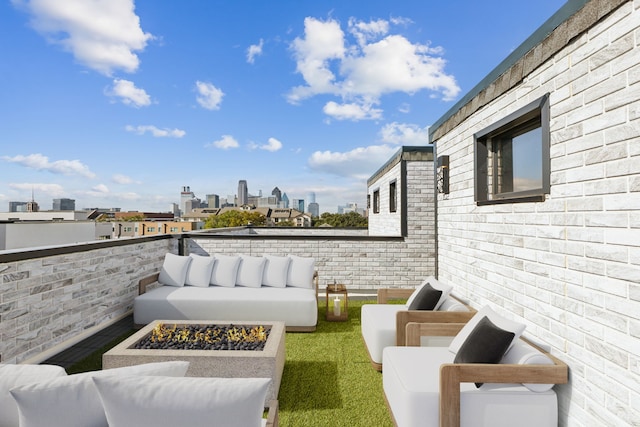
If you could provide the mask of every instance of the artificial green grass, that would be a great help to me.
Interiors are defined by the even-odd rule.
[[[349,316],[347,322],[326,322],[325,317],[325,309],[324,300],[319,303],[317,331],[310,333],[286,333],[285,341],[286,351],[286,360],[278,398],[280,427],[297,426],[311,427],[316,426],[372,426],[381,427],[393,425],[383,397],[382,384],[382,375],[372,367],[361,335],[360,320],[360,310],[363,303],[375,303],[373,300],[349,301]],[[131,331],[70,368],[68,373],[101,369],[101,355],[135,331]]]

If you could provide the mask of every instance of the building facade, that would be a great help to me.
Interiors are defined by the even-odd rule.
[[[75,209],[75,201],[74,199],[64,198],[61,198],[57,199],[53,199],[53,205],[52,210],[57,211],[74,211]]]

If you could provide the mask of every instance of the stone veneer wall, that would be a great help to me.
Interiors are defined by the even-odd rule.
[[[570,366],[570,384],[558,386],[561,426],[638,425],[640,390],[640,1],[629,1],[577,36],[510,90],[495,99],[437,139],[438,155],[449,154],[451,194],[438,200],[438,273],[441,280],[452,285],[477,308],[489,304],[500,312],[528,324],[525,334],[551,346],[553,352]],[[476,206],[474,196],[473,134],[548,92],[550,96],[551,128],[551,193],[545,202]],[[602,17],[598,1],[588,7]]]
[[[57,255],[55,249],[25,251],[23,256],[17,251],[0,251],[0,361],[4,363],[39,362],[73,344],[86,334],[100,329],[121,318],[132,310],[133,298],[137,295],[139,279],[157,271],[161,265],[166,251],[177,252],[177,241],[168,237],[160,239],[131,239],[116,246],[110,241],[88,245],[77,245],[59,248]]]

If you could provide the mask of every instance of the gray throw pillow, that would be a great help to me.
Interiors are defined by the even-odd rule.
[[[484,363],[495,364],[499,363],[511,344],[515,336],[513,332],[506,331],[498,327],[486,316],[481,319],[461,346],[454,359],[454,363]],[[476,383],[476,387],[480,387],[483,383]]]
[[[442,294],[442,291],[434,289],[429,283],[424,284],[419,292],[408,307],[409,310],[433,310],[436,306]]]

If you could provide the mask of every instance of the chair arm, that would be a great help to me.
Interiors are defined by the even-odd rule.
[[[278,400],[271,400],[268,405],[267,422],[265,427],[278,427],[279,423],[279,404]]]
[[[379,288],[377,291],[377,304],[383,304],[387,303],[389,299],[406,299],[416,290],[412,288]]]
[[[405,346],[420,346],[420,338],[423,336],[455,336],[465,325],[465,323],[420,323],[410,322],[405,326],[406,342]]]
[[[138,294],[141,295],[145,293],[146,291],[147,286],[158,281],[159,275],[159,273],[156,273],[152,275],[139,280],[138,287]]]
[[[433,311],[421,310],[411,310],[407,311],[403,310],[396,313],[396,346],[402,346],[407,345],[406,329],[408,324],[412,322],[417,323],[456,323],[463,324],[468,322],[474,315],[476,311],[462,312]],[[422,336],[429,335],[424,333]],[[418,337],[418,345],[420,345]]]
[[[440,368],[440,392],[439,397],[440,427],[460,427],[460,382],[514,383],[563,384],[568,383],[568,365],[546,352],[542,352],[553,361],[553,365],[492,364],[443,364]]]

